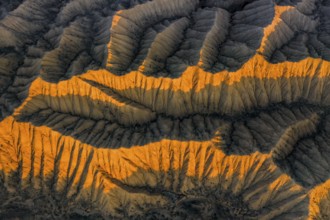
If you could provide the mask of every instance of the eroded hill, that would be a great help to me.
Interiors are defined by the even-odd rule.
[[[330,0],[237,0],[233,1],[195,0],[61,0],[19,0],[0,2],[0,218],[31,218],[147,219],[330,219],[330,86]]]

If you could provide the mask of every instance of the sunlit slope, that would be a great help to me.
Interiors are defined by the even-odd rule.
[[[248,216],[252,218],[273,218],[277,216],[291,216],[302,217],[308,215],[308,199],[307,190],[297,184],[288,176],[282,173],[272,161],[269,155],[257,153],[246,156],[227,156],[215,147],[219,140],[199,142],[195,141],[175,141],[165,139],[159,142],[119,150],[103,149],[98,149],[57,133],[46,127],[35,127],[28,123],[19,123],[9,117],[3,123],[6,130],[1,132],[1,167],[9,195],[14,196],[25,192],[27,197],[37,201],[39,196],[44,196],[54,203],[54,208],[60,210],[61,214],[72,214],[79,209],[86,209],[90,206],[104,215],[122,216],[121,210],[130,216],[138,215],[145,216],[153,215],[160,216],[164,214],[168,217],[174,214],[184,217],[193,216],[198,217],[210,215],[225,218]],[[4,205],[1,210],[6,214],[11,207],[24,207],[24,198],[20,197],[11,202],[11,206]],[[28,215],[35,214],[46,215],[47,205],[32,210]],[[163,210],[158,209],[156,204],[161,204]],[[279,204],[281,209],[275,208]],[[195,203],[199,204],[196,208]]]
[[[195,0],[113,1],[104,0],[88,1],[27,0],[1,4],[0,20],[0,218],[35,218],[148,219],[280,219],[329,219],[330,137],[330,12],[330,2],[313,0],[200,1]]]

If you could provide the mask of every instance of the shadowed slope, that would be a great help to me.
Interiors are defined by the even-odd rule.
[[[204,215],[209,217],[228,218],[245,216],[251,219],[287,219],[293,216],[302,218],[308,215],[308,200],[307,191],[293,181],[276,167],[269,156],[256,153],[250,156],[226,156],[209,142],[181,142],[164,140],[160,142],[130,149],[114,150],[94,149],[68,137],[63,137],[47,128],[38,128],[25,123],[12,122],[13,133],[8,126],[8,132],[1,134],[2,142],[7,144],[1,146],[0,156],[6,160],[1,160],[2,180],[0,188],[6,196],[0,198],[5,201],[1,206],[1,211],[9,216],[17,216],[24,211],[27,215],[45,217],[77,217],[104,218],[109,217],[120,218],[127,217],[135,219],[154,216],[159,218],[176,216],[182,219],[193,216],[198,218]],[[38,204],[48,198],[51,203],[32,208]],[[5,200],[14,194],[18,195],[13,201]],[[32,206],[28,204],[31,200],[36,203]],[[16,213],[11,212],[10,208],[16,208]],[[13,187],[18,189],[14,192],[10,192]],[[37,192],[38,198],[32,195]],[[279,204],[282,208],[278,209]]]
[[[244,0],[226,1],[204,0],[94,0],[57,1],[49,0],[0,2],[0,218],[28,217],[32,218],[169,219],[213,219],[247,218],[251,219],[327,219],[330,169],[329,126],[330,87],[329,18],[330,4],[329,0]]]

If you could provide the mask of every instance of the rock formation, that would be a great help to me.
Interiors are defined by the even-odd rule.
[[[11,219],[188,219],[330,219],[330,4],[330,0],[62,0],[6,0],[0,3],[0,218]]]

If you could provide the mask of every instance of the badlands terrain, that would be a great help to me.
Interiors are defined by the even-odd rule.
[[[0,219],[262,219],[330,219],[330,0],[2,0],[0,4]]]

